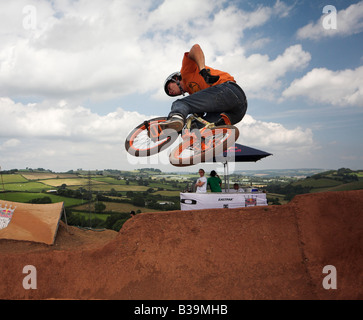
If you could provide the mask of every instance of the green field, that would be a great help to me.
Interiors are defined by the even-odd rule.
[[[0,193],[0,199],[13,202],[26,203],[38,198],[49,197],[52,201],[54,203],[64,202],[65,207],[80,205],[84,203],[84,200],[80,199],[76,199],[63,197],[55,195],[49,194],[40,193],[20,192],[10,192],[8,193]]]
[[[326,191],[346,191],[355,190],[359,190],[363,189],[363,180],[359,180],[361,181],[356,181],[344,184],[338,185],[339,186],[332,187],[327,190]],[[319,190],[321,191],[325,191],[326,190]]]
[[[3,184],[12,183],[18,183],[27,182],[29,181],[22,176],[23,175],[15,174],[10,174],[8,175],[2,175],[0,181],[0,183],[5,183]],[[2,185],[1,187],[0,191],[2,189]]]
[[[277,198],[280,204],[286,204],[289,202],[283,198],[285,198],[285,196],[284,195],[272,193],[268,193],[267,198],[269,199],[273,199]]]
[[[29,180],[54,179],[77,178],[78,178],[78,176],[74,174],[59,173],[37,172],[28,172],[24,173],[24,172],[20,174],[26,179]]]
[[[128,191],[139,192],[143,192],[147,191],[150,187],[146,186],[130,185],[121,185],[102,184],[98,185],[92,185],[92,191],[108,192],[112,190],[113,189],[118,192],[124,192]],[[74,190],[80,189],[79,188],[79,186],[70,186],[69,189]],[[87,185],[82,187],[87,189]]]
[[[71,179],[57,179],[39,180],[39,182],[40,182],[53,187],[59,187],[63,185],[64,184],[68,186],[86,186],[88,185],[88,181],[87,179],[79,178],[73,178]],[[103,182],[95,181],[92,178],[91,183],[92,187],[93,185],[102,183]]]
[[[44,190],[48,190],[52,189],[51,187],[39,182],[29,182],[25,181],[27,182],[9,183],[4,183],[6,184],[0,186],[0,191],[20,191],[37,192],[41,192]]]
[[[311,193],[323,192],[334,191],[341,191],[358,190],[363,189],[363,176],[362,171],[358,171],[350,172],[350,169],[340,169],[344,172],[339,173],[339,171],[333,170],[328,171],[320,173],[310,178],[307,178],[303,180],[297,181],[291,184],[293,186],[298,186],[310,188]],[[355,179],[357,181],[351,181]]]
[[[315,189],[318,188],[329,188],[338,186],[342,184],[342,182],[340,181],[324,178],[323,178],[315,180],[316,179],[309,179],[293,183],[293,185],[300,185],[304,187],[310,187]]]
[[[123,180],[119,180],[112,177],[93,177],[92,180],[109,184],[122,185],[126,185],[126,181],[122,179]]]
[[[154,193],[152,194],[165,196],[172,197],[180,196],[180,191],[157,191]]]
[[[103,214],[90,212],[92,213],[90,215],[89,212],[84,211],[86,212],[79,212],[73,213],[77,215],[78,215],[87,219],[89,219],[89,216],[91,219],[95,219],[95,218],[99,219],[103,221],[107,221],[106,220],[109,215],[107,214]]]
[[[149,208],[135,206],[131,204],[127,203],[104,202],[104,203],[106,207],[105,211],[108,212],[115,212],[119,213],[135,211],[135,212],[139,210],[142,212],[154,212],[158,210],[149,209]],[[84,204],[84,205],[77,206],[72,209],[77,210],[87,212],[88,210],[88,204]]]

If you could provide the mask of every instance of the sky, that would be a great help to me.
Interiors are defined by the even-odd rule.
[[[158,116],[167,116],[174,98],[166,96],[163,90],[164,81],[169,74],[180,69],[183,56],[196,42],[203,48],[207,65],[231,74],[246,93],[248,101],[247,115],[237,126],[240,131],[238,143],[274,154],[256,163],[235,163],[229,170],[289,169],[304,168],[336,169],[340,168],[363,169],[363,1],[277,0],[254,1],[246,0],[134,0],[51,0],[0,0],[0,170],[31,168],[43,168],[58,172],[80,169],[110,169],[129,170],[148,167],[158,168],[167,172],[181,170],[170,165],[168,159],[168,150],[149,158],[135,158],[127,154],[124,147],[125,138],[133,128],[147,119]],[[197,171],[199,167],[219,170],[222,165],[213,163],[187,167],[185,171]]]

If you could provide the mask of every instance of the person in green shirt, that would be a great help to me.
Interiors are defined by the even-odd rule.
[[[217,176],[216,171],[212,170],[210,174],[210,176],[207,180],[207,184],[210,186],[211,192],[222,192],[221,188],[222,182],[218,175]]]

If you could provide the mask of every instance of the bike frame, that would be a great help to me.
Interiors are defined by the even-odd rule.
[[[188,117],[186,121],[186,125],[183,131],[181,138],[185,141],[185,140],[189,140],[190,144],[193,145],[195,141],[196,141],[201,138],[200,137],[198,138],[196,134],[198,131],[199,135],[203,134],[206,130],[216,127],[214,123],[211,123],[207,121],[201,117],[196,115],[192,115]],[[191,130],[191,125],[194,120],[195,120],[203,124],[205,126],[200,129]],[[205,141],[201,141],[201,148],[204,150],[208,148],[208,147],[205,143]]]
[[[186,127],[186,129],[190,130],[192,121],[196,120],[204,125],[204,127],[200,129],[201,132],[211,128],[215,127],[215,124],[207,121],[201,117],[196,115],[192,115],[187,118]]]

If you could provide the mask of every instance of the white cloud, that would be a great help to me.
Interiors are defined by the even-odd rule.
[[[308,128],[304,130],[300,126],[293,129],[289,129],[278,123],[272,122],[264,122],[255,119],[249,115],[246,115],[240,124],[237,125],[239,129],[240,133],[239,143],[246,144],[248,140],[248,144],[255,145],[262,148],[266,148],[274,150],[283,150],[291,152],[305,152],[310,149],[315,148],[314,143],[312,130]]]
[[[54,170],[68,170],[84,166],[90,168],[121,168],[126,167],[131,168],[126,161],[126,153],[124,149],[124,143],[127,133],[147,117],[136,112],[130,112],[119,109],[104,116],[98,115],[83,107],[62,101],[58,103],[47,101],[37,104],[30,104],[26,105],[15,102],[8,98],[0,98],[1,121],[0,134],[1,166],[9,168],[42,167]]]
[[[347,9],[338,11],[336,14],[337,29],[324,29],[323,24],[324,19],[330,19],[334,13],[322,14],[322,17],[318,21],[314,23],[310,23],[302,28],[298,30],[297,35],[299,39],[311,39],[316,40],[320,39],[324,37],[345,36],[361,33],[363,30],[363,1],[355,4],[350,5]]]
[[[230,73],[234,75],[237,81],[245,90],[248,94],[248,98],[254,98],[275,99],[276,92],[283,85],[282,80],[287,73],[305,68],[311,60],[311,55],[307,52],[303,50],[301,45],[295,45],[288,48],[280,55],[273,60],[267,55],[255,54],[245,57],[241,51],[237,51],[233,53],[220,58],[216,61],[216,65],[222,67],[226,70],[231,70]]]
[[[144,163],[127,157],[124,148],[124,142],[127,135],[132,129],[149,117],[135,112],[127,112],[120,108],[115,111],[104,116],[98,115],[83,107],[60,101],[59,103],[45,102],[38,104],[26,105],[15,103],[7,98],[1,98],[0,107],[2,111],[2,126],[0,126],[0,150],[5,151],[1,155],[2,166],[9,168],[41,167],[56,170],[68,170],[80,167],[97,168],[125,168],[132,169],[134,163]],[[311,148],[314,143],[311,129],[304,130],[300,128],[288,129],[280,124],[258,121],[247,114],[243,121],[238,125],[241,132],[239,142],[253,146],[266,148],[269,152],[282,150],[286,153],[296,154],[298,150],[302,151]],[[164,165],[168,163],[166,155],[153,160],[147,159],[146,164],[156,160],[155,165]]]
[[[256,163],[250,164],[246,163],[242,164],[244,168],[254,169],[279,168],[293,168],[306,167],[309,159],[310,165],[317,161],[318,151],[321,148],[314,138],[313,131],[309,128],[303,128],[299,126],[294,128],[288,128],[280,123],[272,122],[266,122],[255,119],[247,114],[242,121],[237,126],[240,132],[240,136],[237,142],[244,145],[259,149],[272,154],[272,155]]]
[[[0,137],[7,137],[27,138],[28,137],[53,140],[60,139],[69,141],[72,140],[82,142],[90,141],[100,143],[106,142],[110,143],[114,143],[123,139],[130,130],[145,119],[145,116],[135,112],[125,111],[119,108],[114,112],[101,116],[84,107],[63,101],[56,103],[53,101],[47,101],[37,104],[32,104],[24,105],[20,103],[16,103],[8,98],[0,98],[1,119],[2,123],[0,127]]]
[[[245,57],[241,42],[245,30],[261,26],[275,16],[284,17],[291,9],[279,0],[272,7],[262,6],[251,12],[242,11],[229,2],[216,0],[186,1],[182,2],[174,0],[160,2],[155,8],[155,1],[149,0],[140,1],[92,0],[24,1],[1,2],[0,9],[0,27],[0,95],[14,97],[34,97],[48,99],[78,98],[96,100],[116,98],[124,95],[159,91],[166,76],[180,67],[183,52],[187,51],[193,43],[200,43],[206,52],[208,65],[214,65],[215,61],[228,60],[231,53],[238,53],[239,63],[232,67],[232,60],[230,71],[244,78],[252,71],[251,80],[246,84],[256,91],[265,86],[252,78],[262,71],[256,64],[256,58],[273,74],[278,70],[275,65],[279,60],[272,61],[266,56],[258,56]],[[27,5],[32,5],[36,10],[36,30],[23,29],[23,20],[27,17],[22,10]],[[290,63],[287,67],[295,69]],[[282,59],[289,59],[283,54]],[[272,82],[277,78],[271,77]]]
[[[290,87],[285,90],[282,95],[285,98],[292,98],[300,96],[306,97],[313,101],[331,104],[338,106],[356,106],[363,107],[363,65],[353,70],[349,69],[340,71],[332,71],[325,68],[316,68],[306,74],[303,78],[294,80],[291,84]]]

